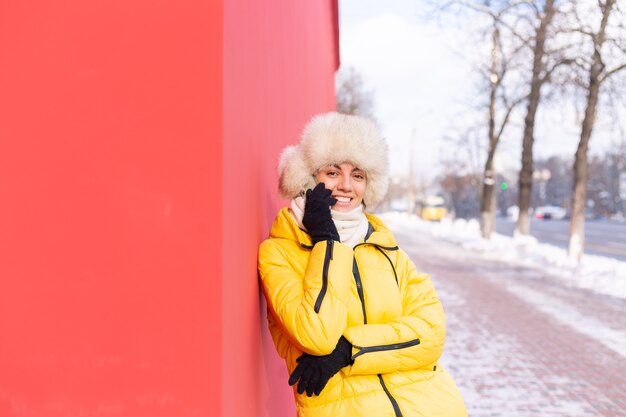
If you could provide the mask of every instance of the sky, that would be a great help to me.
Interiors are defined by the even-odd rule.
[[[480,57],[486,46],[467,34],[467,24],[452,22],[450,17],[439,18],[430,13],[431,8],[421,0],[339,0],[341,69],[352,67],[362,75],[366,88],[374,91],[376,117],[390,146],[391,175],[407,174],[413,158],[413,170],[417,181],[427,181],[439,173],[442,156],[453,151],[453,143],[443,138],[457,136],[472,116],[471,107],[477,103],[477,80],[473,74],[471,60]],[[546,105],[538,115],[534,151],[538,158],[555,155],[574,156],[578,142],[579,128],[576,122],[577,115],[572,108],[563,110],[563,106]],[[511,131],[500,143],[496,163],[497,170],[518,170],[521,151],[521,128]],[[616,135],[611,133],[612,122],[599,114],[598,126],[591,141],[590,153],[600,153],[616,143]]]

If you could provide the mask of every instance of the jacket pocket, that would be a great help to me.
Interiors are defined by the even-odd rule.
[[[415,339],[410,341],[405,342],[386,345],[382,345],[363,347],[354,345],[353,347],[360,350],[352,356],[352,360],[364,354],[368,353],[384,351],[394,350],[406,348],[421,344],[419,339]]]

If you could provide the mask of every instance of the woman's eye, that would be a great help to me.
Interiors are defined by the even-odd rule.
[[[338,175],[339,174],[335,171],[330,171],[326,174],[329,176],[333,176],[333,177]]]

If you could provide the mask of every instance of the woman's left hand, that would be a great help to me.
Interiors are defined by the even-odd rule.
[[[298,382],[297,392],[301,394],[306,391],[307,396],[319,395],[329,381],[340,369],[353,363],[351,358],[352,346],[348,340],[342,336],[339,340],[337,346],[330,354],[322,356],[316,356],[304,353],[296,360],[298,364],[289,378],[289,385],[293,385]]]

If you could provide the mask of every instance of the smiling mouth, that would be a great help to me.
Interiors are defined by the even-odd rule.
[[[353,198],[345,197],[334,197],[339,201],[337,202],[344,203],[349,203],[352,199]]]

